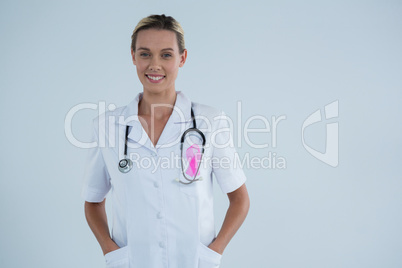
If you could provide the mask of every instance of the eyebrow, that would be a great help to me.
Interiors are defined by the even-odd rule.
[[[143,50],[150,51],[150,49],[148,48],[142,47],[140,47],[136,50]],[[174,49],[170,48],[166,48],[162,49],[162,51],[169,50],[170,51],[174,51]]]

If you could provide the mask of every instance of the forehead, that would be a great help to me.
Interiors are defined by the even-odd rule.
[[[177,42],[176,35],[173,31],[167,30],[148,29],[146,30],[142,30],[138,32],[137,36],[136,45],[136,49],[141,47],[146,48],[153,50],[159,50],[167,48],[171,48],[176,51],[178,50],[178,46]]]

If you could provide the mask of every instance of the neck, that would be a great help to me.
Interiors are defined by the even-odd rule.
[[[151,93],[148,91],[144,91],[141,99],[138,105],[138,115],[150,116],[156,119],[165,117],[171,115],[176,99],[176,90],[171,90],[173,91],[168,91],[156,94]]]

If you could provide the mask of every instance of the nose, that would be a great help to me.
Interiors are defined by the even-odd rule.
[[[158,59],[154,58],[153,58],[150,63],[149,68],[150,71],[160,71],[161,69]]]

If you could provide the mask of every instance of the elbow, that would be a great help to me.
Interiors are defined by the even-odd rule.
[[[246,196],[237,199],[232,202],[231,203],[230,205],[234,207],[239,215],[243,215],[244,219],[247,216],[250,208],[250,200],[247,194]]]
[[[250,199],[248,195],[244,198],[243,204],[244,208],[246,214],[248,214],[248,212],[250,208]]]

